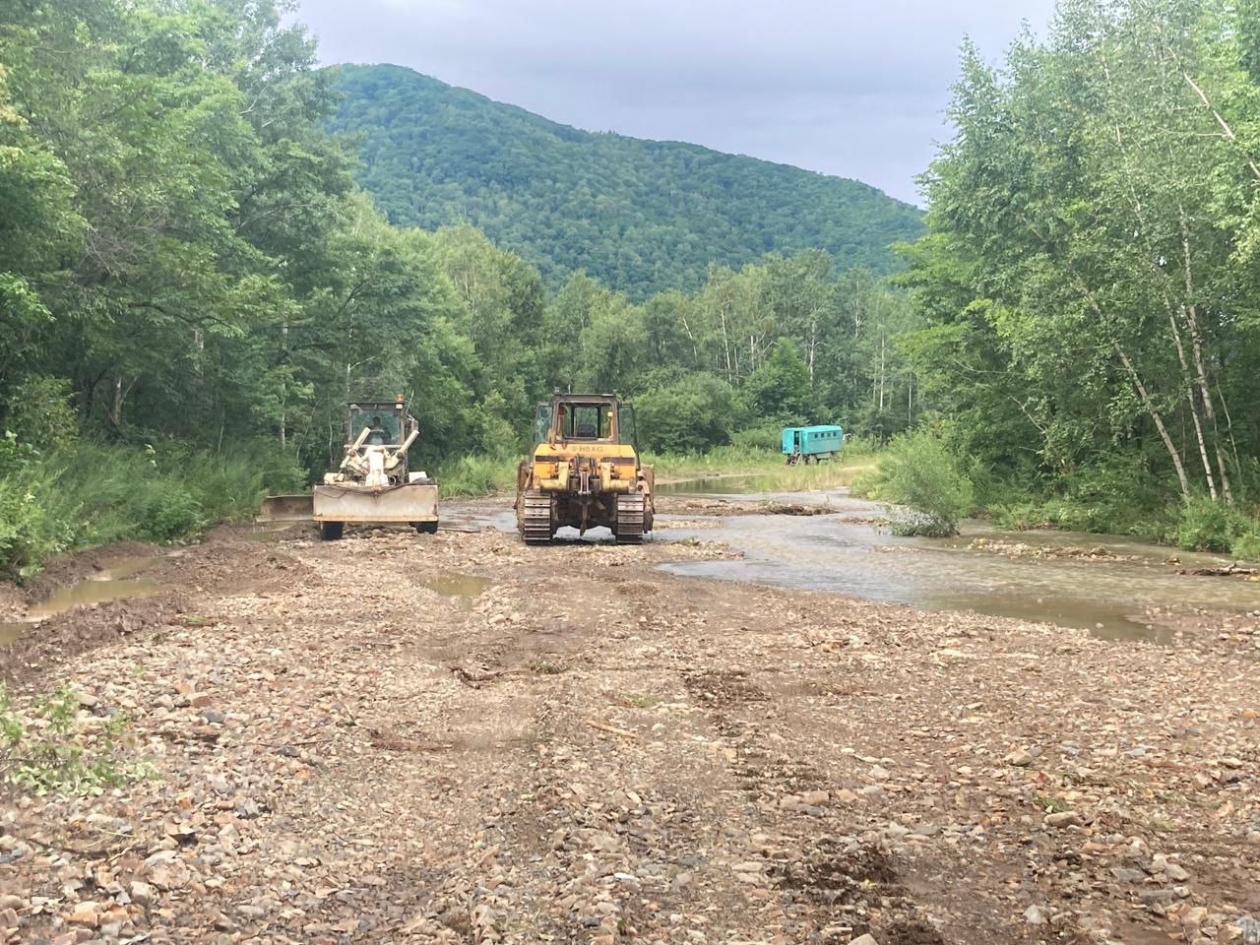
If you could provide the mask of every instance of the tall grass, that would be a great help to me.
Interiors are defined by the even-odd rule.
[[[195,451],[179,443],[141,449],[80,443],[63,452],[43,455],[11,445],[0,458],[0,575],[22,580],[35,576],[48,558],[70,551],[126,539],[164,543],[195,537],[213,524],[244,520],[252,516],[268,491],[299,491],[305,487],[300,467],[279,454],[272,442],[236,444],[219,451]]]
[[[847,442],[840,456],[817,464],[788,467],[781,452],[766,447],[748,448],[732,445],[722,446],[703,454],[677,455],[646,455],[644,461],[654,465],[657,482],[666,482],[734,476],[754,477],[759,490],[784,492],[849,486],[861,473],[875,466],[875,451],[873,446],[862,441]]]
[[[515,492],[519,457],[496,458],[481,456],[467,456],[445,462],[436,469],[434,477],[439,484],[440,494],[444,498],[476,497],[501,492]]]

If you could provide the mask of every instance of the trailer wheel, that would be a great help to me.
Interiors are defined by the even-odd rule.
[[[344,522],[325,521],[319,523],[320,533],[320,538],[324,541],[335,541],[342,539],[344,528]]]
[[[437,534],[438,530],[438,522],[430,522],[428,523],[417,523],[413,526],[419,534]]]

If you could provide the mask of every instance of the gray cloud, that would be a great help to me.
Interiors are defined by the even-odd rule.
[[[914,176],[927,168],[937,142],[949,136],[943,117],[963,38],[970,35],[993,59],[1001,54],[1025,21],[1040,30],[1050,19],[1054,0],[967,0],[952,4],[920,0],[886,0],[879,4],[814,0],[620,0],[303,0],[299,17],[318,35],[323,62],[394,62],[577,127],[644,137],[686,141],[866,181],[901,199],[917,200]]]

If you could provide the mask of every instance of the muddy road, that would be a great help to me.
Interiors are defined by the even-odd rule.
[[[56,615],[0,651],[0,668],[20,707],[69,679],[81,694],[80,737],[87,744],[111,712],[130,719],[126,757],[150,761],[156,776],[87,800],[0,796],[0,935],[13,942],[841,943],[869,934],[881,945],[1036,942],[1254,942],[1260,934],[1260,619],[1235,611],[1160,607],[1169,646],[976,612],[924,611],[801,587],[765,587],[707,571],[757,562],[759,552],[719,542],[734,506],[678,497],[656,540],[636,549],[589,542],[528,550],[498,528],[492,505],[451,509],[450,528],[435,537],[376,530],[325,545],[303,536],[227,530],[124,579],[145,581],[145,596]],[[54,568],[40,595],[109,566],[100,555]],[[0,603],[13,617],[28,604],[12,591]],[[827,517],[781,516],[804,528]],[[1072,559],[1082,569],[1116,564]]]

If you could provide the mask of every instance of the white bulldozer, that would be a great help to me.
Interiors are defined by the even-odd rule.
[[[268,495],[256,519],[260,523],[313,521],[318,523],[322,540],[341,539],[345,524],[373,524],[406,523],[422,533],[435,534],[438,527],[438,485],[422,471],[411,472],[408,467],[408,451],[420,433],[415,419],[408,414],[406,401],[400,395],[395,402],[356,402],[348,405],[344,456],[337,470],[326,474],[310,495]]]

